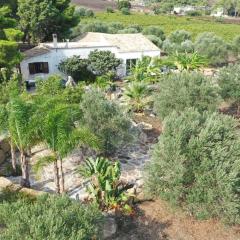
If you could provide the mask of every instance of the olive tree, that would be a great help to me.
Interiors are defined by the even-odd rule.
[[[206,112],[200,113],[190,107],[181,113],[175,111],[165,119],[162,133],[152,152],[152,157],[145,170],[146,184],[147,190],[153,195],[167,200],[176,205],[181,206],[189,212],[199,218],[220,218],[229,223],[240,223],[240,217],[239,213],[240,203],[240,195],[238,189],[239,185],[240,163],[240,137],[237,128],[238,123],[232,117],[216,113]]]
[[[224,40],[221,37],[217,36],[213,33],[208,32],[204,32],[204,33],[198,35],[196,40],[195,43],[195,50],[201,55],[207,58],[211,64],[215,65],[220,64],[227,62],[228,58],[228,46]]]
[[[226,100],[233,100],[237,105],[237,114],[239,117],[240,113],[240,65],[238,64],[234,65],[229,65],[228,67],[224,67],[219,71],[218,78],[218,83],[220,87],[220,93],[222,97]]]
[[[126,115],[120,107],[116,103],[106,99],[104,95],[99,91],[95,90],[91,90],[83,95],[83,98],[81,104],[81,110],[83,114],[83,123],[96,134],[102,144],[101,148],[102,152],[106,155],[114,153],[118,150],[117,149],[125,144],[129,144],[133,139],[133,133],[130,119]]]
[[[201,112],[208,110],[214,111],[217,107],[220,100],[218,94],[218,88],[211,78],[206,77],[200,73],[196,72],[187,72],[183,72],[178,74],[173,74],[161,80],[159,84],[159,89],[154,97],[154,109],[158,116],[163,119],[167,116],[174,110],[179,112],[183,111],[187,107],[194,107]]]

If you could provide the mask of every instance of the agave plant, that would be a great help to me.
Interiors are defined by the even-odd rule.
[[[145,56],[142,59],[137,61],[135,66],[131,69],[131,75],[130,79],[136,81],[155,82],[161,72],[160,68],[161,66],[159,65],[160,61],[158,61],[158,58],[153,58]]]
[[[192,53],[194,54],[182,53],[184,54],[177,53],[175,54],[174,59],[175,64],[177,68],[181,71],[185,70],[189,71],[196,70],[206,65],[207,64],[207,60],[196,52]]]
[[[132,107],[133,111],[140,112],[142,112],[146,106],[147,105],[148,105],[150,101],[149,96],[150,91],[146,83],[142,82],[132,82],[134,83],[130,83],[126,88],[124,92],[124,96],[126,97],[129,104]]]
[[[134,187],[130,184],[126,184],[121,181],[120,180],[121,173],[120,164],[118,161],[113,163],[108,160],[109,159],[99,157],[95,159],[89,157],[85,162],[83,166],[79,167],[78,171],[82,176],[87,177],[91,179],[89,186],[87,187],[87,191],[92,195],[99,206],[102,210],[116,209],[120,209],[122,208],[127,209],[131,209],[127,203],[130,196],[126,193],[127,189]]]

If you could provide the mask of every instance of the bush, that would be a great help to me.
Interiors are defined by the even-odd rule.
[[[159,142],[155,146],[152,153],[152,159],[146,167],[146,182],[147,190],[153,195],[167,200],[174,204],[182,207],[198,218],[221,218],[229,223],[240,223],[240,195],[238,189],[239,185],[240,163],[240,138],[236,128],[238,123],[231,117],[214,113],[206,112],[202,114],[193,109],[187,109],[181,114],[174,112],[164,120],[163,132],[159,138]]]
[[[115,72],[117,68],[121,63],[122,62],[121,60],[116,58],[114,53],[113,53],[110,51],[105,51],[93,50],[95,51],[91,51],[88,57],[89,65],[89,67],[94,74],[97,75],[102,75],[106,74],[111,71],[113,71]]]
[[[180,44],[185,41],[187,40],[191,40],[191,33],[188,32],[184,30],[179,30],[172,32],[169,37],[169,40],[173,43]]]
[[[81,59],[81,57],[79,56],[75,56],[71,57],[61,61],[58,67],[59,70],[65,74],[68,75],[72,76],[73,78],[76,82],[81,81],[93,81],[95,78],[94,74],[88,69],[89,63],[88,59]]]
[[[145,35],[153,35],[161,39],[162,41],[165,40],[165,35],[161,27],[154,26],[150,26],[145,28],[144,28],[142,32]]]
[[[123,8],[130,9],[131,8],[131,4],[130,1],[126,0],[122,0],[118,1],[118,6],[117,4],[118,10],[122,10]]]
[[[0,206],[0,222],[6,227],[1,229],[0,234],[0,238],[5,240],[16,239],[27,239],[31,240],[42,239],[52,239],[50,240],[66,239],[73,240],[78,239],[80,240],[95,239],[101,236],[102,222],[102,216],[96,206],[90,205],[83,205],[78,202],[71,200],[67,197],[51,197],[47,195],[38,198],[35,202],[31,202],[24,199],[20,199],[13,203],[3,202]]]
[[[233,44],[232,42],[234,53],[237,57],[240,53],[240,35],[236,36],[233,40]]]
[[[194,45],[191,40],[191,34],[188,32],[184,30],[178,30],[176,31],[171,33],[169,37],[163,42],[163,46],[162,46],[164,51],[169,54],[173,54],[177,52],[182,53],[186,52],[189,53],[194,51]]]
[[[210,33],[206,32],[199,35],[198,36],[195,42],[195,50],[201,55],[207,58],[211,64],[217,65],[218,64],[226,63],[228,59],[228,46],[224,41],[223,39],[217,36],[213,33]]]
[[[154,98],[154,109],[158,116],[163,119],[167,116],[174,110],[180,112],[189,107],[195,107],[198,111],[202,112],[206,110],[214,111],[217,107],[219,102],[218,89],[211,79],[206,77],[199,73],[195,72],[187,73],[189,72],[183,72],[178,74],[173,74],[161,80],[159,84],[159,89]]]
[[[36,92],[38,95],[45,96],[53,96],[60,95],[62,92],[64,88],[64,84],[61,76],[57,75],[52,75],[45,79],[37,79],[36,84]]]
[[[112,7],[107,7],[106,10],[107,13],[114,13],[114,11]]]
[[[127,116],[123,112],[117,104],[106,99],[102,93],[96,90],[91,90],[83,95],[83,99],[81,105],[81,109],[83,113],[84,122],[99,138],[102,143],[102,151],[106,154],[111,154],[115,152],[118,148],[125,144],[129,144],[133,138],[131,131],[131,123]]]
[[[163,43],[161,39],[154,35],[146,35],[147,38],[153,43],[160,48],[162,47],[162,43]]]
[[[79,8],[76,10],[76,14],[80,16],[81,17],[94,17],[94,12],[92,10],[84,8]]]
[[[240,113],[240,65],[238,64],[234,65],[230,65],[227,67],[222,68],[219,72],[218,77],[218,83],[220,87],[220,93],[222,97],[226,100],[232,100],[236,102],[238,107],[238,116]]]
[[[130,11],[129,8],[122,8],[121,11],[122,14],[125,15],[130,15]]]
[[[127,192],[128,189],[132,188],[132,184],[126,184],[120,180],[121,176],[121,167],[119,161],[113,162],[105,158],[98,158],[94,159],[90,158],[86,160],[84,165],[80,166],[79,173],[83,176],[90,179],[90,186],[87,187],[87,190],[97,203],[100,209],[105,210],[116,210],[114,209],[123,210],[127,210],[131,211],[131,207],[127,203],[130,196]]]
[[[192,11],[188,11],[186,15],[189,16],[202,16],[203,15],[201,11],[193,10]]]
[[[130,33],[128,34],[134,33],[138,33],[137,29],[133,28],[126,28],[121,30],[120,30],[116,33],[121,34],[127,34]]]
[[[94,17],[94,12],[92,10],[88,9],[87,11],[86,9],[86,17]]]

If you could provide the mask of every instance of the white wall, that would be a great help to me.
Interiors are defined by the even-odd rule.
[[[117,51],[119,50],[115,47],[92,47],[84,48],[65,48],[63,49],[59,48],[55,49],[51,49],[49,53],[27,59],[22,61],[20,65],[22,74],[24,80],[33,80],[37,77],[41,77],[44,78],[51,74],[59,74],[66,78],[58,69],[58,65],[62,60],[73,56],[74,55],[79,55],[83,58],[87,58],[90,52],[96,49],[101,50],[108,50],[115,53],[116,57],[123,60],[123,64],[118,68],[117,72],[118,76],[122,77],[126,75],[126,59],[139,59],[143,56],[149,56],[151,57],[160,56],[160,51],[152,51],[136,52],[132,52],[122,53]],[[30,75],[29,70],[28,64],[35,62],[48,62],[49,66],[49,74],[40,74]]]

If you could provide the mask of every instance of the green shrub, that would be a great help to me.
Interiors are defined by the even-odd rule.
[[[173,32],[172,32],[169,36],[163,43],[163,49],[166,53],[170,54],[174,54],[177,52],[183,53],[187,52],[188,53],[193,52],[194,48],[194,45],[191,40],[191,34],[188,32],[184,30],[178,30]]]
[[[233,40],[233,44],[232,42],[234,53],[233,51],[234,55],[238,56],[240,53],[240,35],[236,36]]]
[[[130,33],[128,34],[133,33],[138,33],[137,29],[133,28],[126,28],[121,30],[120,30],[116,33],[121,34],[127,34]]]
[[[153,35],[161,39],[162,41],[165,40],[165,36],[164,32],[161,27],[155,26],[149,26],[145,28],[144,28],[142,32],[145,35]]]
[[[118,6],[118,10],[122,10],[123,8],[127,8],[127,9],[131,8],[131,4],[130,1],[126,0],[120,0],[119,2],[118,0],[117,8]]]
[[[83,205],[76,201],[71,200],[67,197],[51,197],[46,195],[39,197],[35,202],[30,202],[20,198],[18,201],[9,203],[7,202],[0,204],[0,221],[4,227],[0,232],[0,239],[8,240],[13,239],[20,239],[37,240],[43,239],[56,240],[63,239],[74,240],[78,239],[80,240],[101,239],[102,220],[102,216],[96,206],[90,205]]]
[[[89,63],[88,59],[81,59],[81,57],[79,56],[75,56],[68,58],[61,61],[58,67],[59,70],[65,74],[68,75],[72,76],[73,78],[76,82],[81,81],[93,81],[95,78],[94,74],[88,69]]]
[[[228,46],[224,41],[223,39],[217,36],[213,33],[210,33],[206,32],[199,35],[198,36],[195,42],[195,50],[201,55],[207,58],[211,64],[217,65],[218,64],[226,63],[228,59]]]
[[[179,112],[183,111],[187,107],[194,107],[201,112],[207,110],[216,110],[219,100],[218,93],[218,89],[211,79],[206,77],[199,73],[195,72],[184,72],[177,74],[173,74],[161,80],[159,84],[159,88],[158,92],[154,95],[154,109],[160,119],[164,119],[168,115],[174,110]]]
[[[83,113],[84,122],[96,135],[102,143],[102,151],[106,154],[111,154],[115,152],[118,148],[125,144],[129,144],[133,138],[131,128],[131,123],[129,119],[123,112],[121,108],[115,103],[106,99],[102,93],[96,90],[91,90],[83,95],[83,99],[81,103],[81,109]]]
[[[162,43],[163,43],[161,39],[154,35],[146,35],[147,38],[153,43],[160,48],[162,47]]]
[[[221,69],[218,74],[218,83],[220,87],[220,93],[224,100],[231,100],[237,103],[238,109],[238,114],[240,114],[240,65],[238,64],[234,64],[236,65],[230,65]]]
[[[106,10],[107,13],[114,13],[114,11],[112,7],[107,7]]]
[[[130,11],[129,8],[122,8],[121,11],[122,14],[125,15],[130,15]]]
[[[100,209],[105,210],[115,209],[119,209],[123,210],[126,209],[131,210],[131,207],[127,203],[129,196],[126,192],[129,188],[132,188],[132,185],[123,183],[120,179],[121,175],[121,169],[119,160],[114,163],[105,158],[98,158],[94,159],[90,158],[85,161],[85,163],[77,170],[81,175],[87,178],[91,178],[90,184],[87,188],[87,190],[97,203]]]
[[[86,17],[94,17],[94,13],[93,10],[89,9],[87,10],[86,11]]]
[[[88,57],[89,65],[89,69],[96,75],[102,75],[106,74],[111,71],[116,71],[117,67],[121,64],[122,60],[116,58],[115,54],[110,51],[106,51],[94,50],[95,51],[91,51]]]
[[[193,10],[192,11],[188,11],[187,14],[187,16],[202,16],[203,15],[201,11]]]
[[[174,204],[182,207],[198,218],[221,218],[228,223],[240,223],[240,201],[239,186],[240,164],[240,137],[237,128],[237,122],[231,117],[215,113],[204,112],[203,114],[193,109],[187,109],[180,114],[175,111],[165,119],[163,128],[164,130],[159,139],[152,152],[152,158],[146,168],[146,189],[153,195],[167,200]]]
[[[58,95],[63,91],[64,87],[64,85],[62,81],[62,77],[58,75],[52,75],[45,79],[41,79],[41,78],[36,80],[36,92],[38,95],[45,96],[54,96]]]

